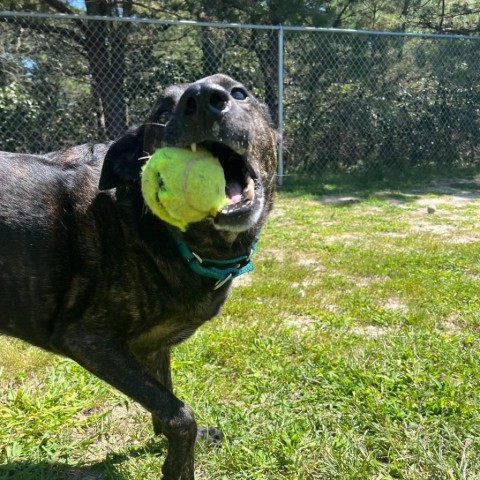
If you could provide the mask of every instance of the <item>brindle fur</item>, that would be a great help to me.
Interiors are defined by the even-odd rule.
[[[214,291],[215,280],[195,275],[180,256],[169,232],[179,235],[200,256],[221,259],[235,257],[249,251],[272,205],[276,159],[276,136],[263,106],[250,95],[246,101],[239,102],[230,96],[232,88],[244,88],[229,77],[217,75],[192,84],[171,87],[159,98],[149,122],[130,132],[113,144],[84,145],[40,156],[5,153],[0,154],[0,332],[71,358],[139,403],[152,413],[155,432],[165,434],[169,443],[163,474],[166,480],[190,480],[194,478],[193,451],[198,429],[192,411],[173,394],[170,372],[170,347],[189,337],[200,326],[218,313],[227,296],[230,282]],[[208,220],[193,224],[183,234],[146,211],[139,187],[140,170],[146,152],[163,145],[183,146],[207,140],[226,141],[245,151],[263,186],[264,205],[254,224],[236,227],[234,219],[218,224]],[[226,91],[232,108],[212,116],[202,99],[211,89]],[[186,115],[187,100],[197,94],[197,111]]]

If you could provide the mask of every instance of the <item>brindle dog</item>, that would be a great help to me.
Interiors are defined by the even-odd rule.
[[[128,133],[113,144],[84,145],[44,155],[0,154],[0,331],[51,351],[68,356],[142,405],[152,413],[155,432],[168,438],[168,451],[162,471],[166,480],[190,480],[194,478],[194,444],[199,433],[192,410],[173,394],[170,370],[170,348],[189,337],[202,324],[216,315],[226,299],[231,281],[221,281],[195,272],[180,253],[179,240],[199,257],[225,261],[248,255],[271,208],[276,167],[276,135],[265,108],[239,83],[224,75],[214,75],[191,84],[168,87],[156,104],[149,122]],[[185,233],[154,217],[144,206],[139,179],[146,154],[161,146],[190,147],[198,143],[219,158],[225,173],[229,203],[217,216],[190,225]]]

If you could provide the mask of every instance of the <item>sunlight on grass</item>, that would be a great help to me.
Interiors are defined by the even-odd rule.
[[[193,407],[199,424],[220,426],[226,437],[221,447],[197,446],[197,479],[343,480],[348,479],[449,479],[472,480],[480,477],[480,351],[479,347],[480,215],[480,184],[474,178],[409,186],[400,190],[356,188],[346,192],[320,187],[285,190],[278,195],[276,208],[261,240],[252,275],[236,283],[221,315],[176,349],[173,357],[175,393]],[[2,339],[0,346],[2,392],[0,402],[0,478],[31,479],[159,479],[166,443],[153,437],[146,412],[72,362],[45,354],[20,342]]]
[[[0,344],[0,377],[3,381],[17,377],[21,377],[27,375],[32,376],[38,371],[44,370],[52,361],[53,355],[39,349],[31,346],[19,340],[5,337],[2,337]]]

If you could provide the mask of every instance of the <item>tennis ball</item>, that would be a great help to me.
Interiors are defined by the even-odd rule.
[[[145,202],[152,212],[163,220],[185,231],[188,224],[199,221],[209,216],[215,216],[222,207],[228,203],[225,193],[225,181],[223,169],[218,160],[207,151],[199,148],[195,151],[182,148],[166,147],[157,150],[149,159],[142,170],[141,184],[142,192]]]

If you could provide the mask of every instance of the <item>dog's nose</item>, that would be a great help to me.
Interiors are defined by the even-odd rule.
[[[196,118],[206,118],[210,117],[210,119],[217,120],[229,110],[230,106],[230,98],[227,91],[219,85],[215,85],[199,83],[191,85],[184,93],[180,101],[180,108],[184,116],[192,120]]]

